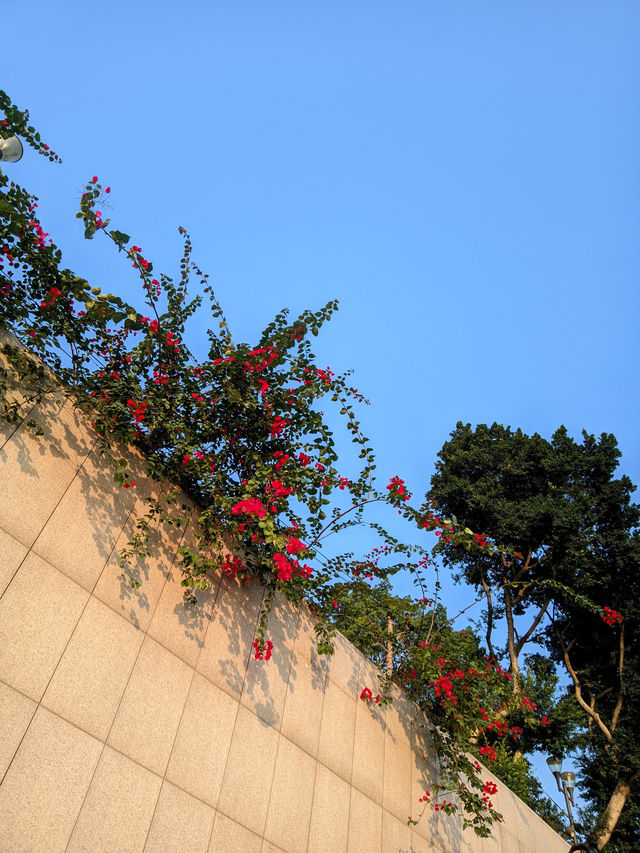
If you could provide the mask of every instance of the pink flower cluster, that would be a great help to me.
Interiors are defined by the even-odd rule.
[[[407,501],[411,498],[411,494],[407,492],[405,485],[403,480],[397,476],[391,478],[389,485],[385,488],[390,492],[390,498],[400,498],[405,501]]]
[[[240,501],[232,507],[232,514],[236,515],[241,513],[249,515],[255,515],[259,518],[264,518],[266,515],[266,510],[261,501],[256,498],[248,498]]]
[[[606,625],[612,626],[618,623],[622,623],[623,619],[622,615],[618,612],[606,606],[603,609],[602,618]]]
[[[253,645],[255,652],[254,658],[257,660],[269,660],[272,653],[273,645],[272,641],[260,642],[257,638],[253,640]]]
[[[382,695],[378,694],[374,699],[372,691],[369,687],[365,687],[362,691],[360,695],[360,699],[364,701],[371,702],[373,701],[375,704],[379,704]]]
[[[223,572],[232,579],[236,577],[238,573],[243,571],[247,568],[242,562],[239,557],[227,554],[221,566]]]

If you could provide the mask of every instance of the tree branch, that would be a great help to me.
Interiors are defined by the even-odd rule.
[[[623,680],[623,671],[625,647],[624,642],[624,621],[620,629],[618,670],[619,676],[619,690],[617,702],[612,716],[611,727],[612,733],[617,725],[622,708],[624,697],[626,692]]]
[[[574,684],[574,691],[578,703],[588,716],[600,729],[609,745],[612,740],[612,734],[597,712],[584,699],[582,693],[582,688],[578,676],[571,663],[569,656],[570,645],[566,645],[563,641],[561,632],[556,627],[555,623],[552,623],[557,638],[560,644],[566,669],[570,676]]]
[[[531,625],[524,635],[519,640],[516,646],[516,653],[518,656],[526,643],[534,632],[544,615],[550,603],[551,599],[548,598],[538,612]]]
[[[481,570],[480,578],[487,601],[487,626],[486,639],[489,652],[491,656],[497,659],[492,644],[491,638],[493,627],[493,607],[491,593],[490,589]]]

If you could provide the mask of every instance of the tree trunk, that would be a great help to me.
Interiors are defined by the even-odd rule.
[[[609,841],[618,821],[623,808],[626,803],[631,791],[631,785],[638,777],[637,773],[629,779],[618,780],[618,781],[609,801],[603,817],[602,823],[595,836],[595,843],[598,850],[602,850],[605,845]]]
[[[394,630],[394,621],[391,613],[388,613],[388,618],[387,631],[388,635],[386,657],[386,672],[387,678],[391,678],[393,674],[393,646],[392,641]]]
[[[510,662],[510,669],[512,680],[512,689],[515,697],[520,693],[520,684],[518,655],[516,648],[515,629],[513,617],[513,600],[510,588],[505,586],[504,593],[505,613],[507,624],[507,645]],[[506,584],[506,577],[504,581]]]

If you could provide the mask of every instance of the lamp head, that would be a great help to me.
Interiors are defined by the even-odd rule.
[[[547,759],[547,763],[551,772],[555,775],[560,774],[562,766],[562,758],[555,756],[551,756]]]
[[[17,162],[23,157],[23,147],[18,137],[13,136],[6,139],[0,138],[0,162]]]

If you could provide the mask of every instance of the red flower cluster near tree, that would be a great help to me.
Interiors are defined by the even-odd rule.
[[[608,625],[612,626],[618,623],[621,624],[623,620],[622,615],[618,612],[606,606],[603,609],[602,620]]]
[[[57,288],[51,287],[48,291],[46,295],[46,299],[40,302],[40,308],[48,308],[52,307],[57,297],[61,295],[61,291]]]
[[[385,488],[390,492],[390,498],[398,498],[404,501],[410,500],[411,494],[407,491],[403,480],[397,476],[391,478],[389,485]]]

